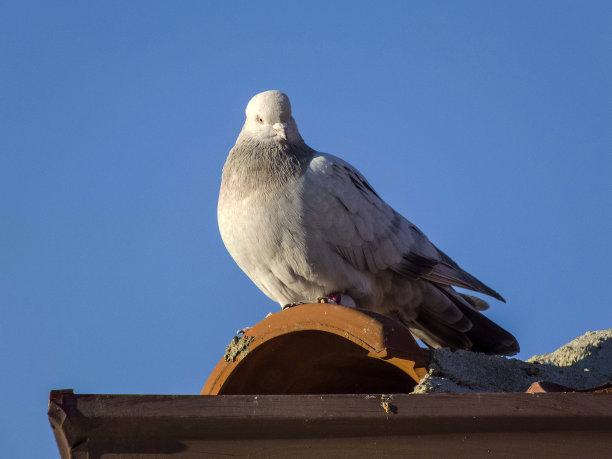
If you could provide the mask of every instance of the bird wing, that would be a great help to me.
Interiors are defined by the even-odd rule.
[[[304,200],[304,212],[308,217],[306,224],[313,225],[312,232],[332,246],[343,258],[357,269],[374,273],[384,270],[391,270],[403,276],[413,279],[425,279],[439,284],[462,287],[489,295],[504,301],[499,294],[462,269],[449,257],[441,251],[414,225],[395,211],[381,199],[364,177],[350,164],[332,155],[320,153],[313,158],[304,177],[305,193],[309,194]]]

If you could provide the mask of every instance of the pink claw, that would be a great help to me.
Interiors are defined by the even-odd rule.
[[[326,296],[328,298],[333,301],[337,304],[340,304],[341,298],[341,294],[339,293],[334,293]]]

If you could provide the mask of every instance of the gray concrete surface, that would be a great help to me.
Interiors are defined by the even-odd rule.
[[[612,381],[612,329],[585,333],[552,353],[533,356],[527,361],[460,350],[454,352],[444,348],[433,351],[428,375],[415,388],[414,393],[518,392],[524,392],[533,382],[542,381],[552,382],[580,390],[592,388]]]

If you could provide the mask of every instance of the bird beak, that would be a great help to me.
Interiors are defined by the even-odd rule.
[[[278,136],[279,137],[283,140],[287,140],[286,131],[285,132],[287,125],[286,123],[275,123],[272,127],[276,132]]]

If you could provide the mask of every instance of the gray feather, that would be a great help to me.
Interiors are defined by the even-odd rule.
[[[245,124],[224,166],[218,209],[219,227],[225,245],[240,267],[267,296],[281,304],[312,301],[321,296],[341,294],[341,303],[386,314],[401,321],[417,336],[433,347],[445,346],[508,354],[519,350],[514,337],[478,312],[489,307],[483,299],[456,292],[451,286],[463,287],[505,301],[498,293],[459,267],[453,260],[440,250],[414,225],[395,211],[382,199],[359,171],[338,157],[316,151],[307,146],[298,131],[287,96],[277,91],[268,91],[255,96],[247,106]]]

